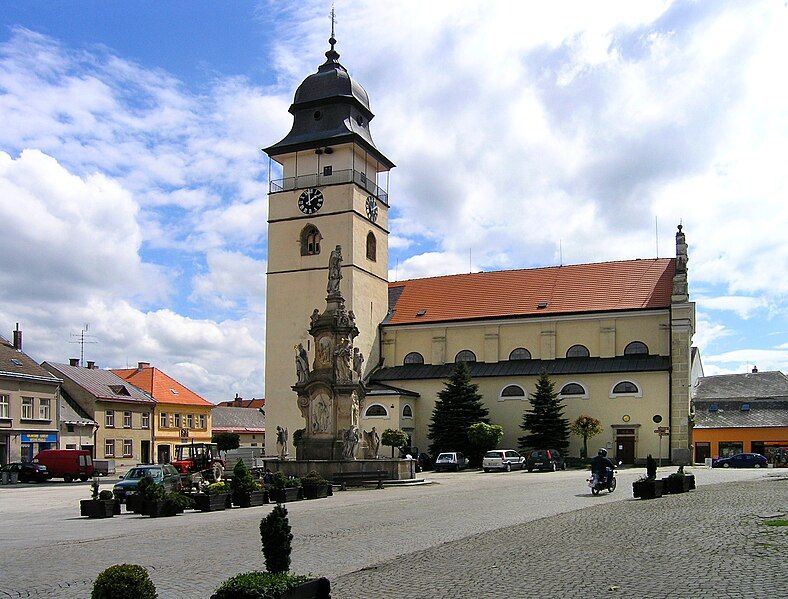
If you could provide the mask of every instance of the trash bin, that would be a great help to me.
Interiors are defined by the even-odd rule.
[[[18,473],[16,472],[7,473],[9,474],[9,480],[10,484],[16,484],[18,481]]]
[[[8,472],[4,472],[0,473],[0,484],[4,484],[2,485],[8,484],[9,481]]]

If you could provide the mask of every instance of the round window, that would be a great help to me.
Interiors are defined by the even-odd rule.
[[[314,119],[314,120],[318,121],[322,119],[322,112],[318,110],[319,111],[315,111],[313,115]]]

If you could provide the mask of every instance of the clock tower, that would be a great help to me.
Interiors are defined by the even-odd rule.
[[[269,166],[268,254],[266,304],[266,455],[276,455],[276,427],[288,428],[290,435],[288,451],[293,454],[292,433],[304,424],[292,387],[296,376],[294,347],[299,346],[313,350],[308,316],[326,301],[326,281],[331,251],[338,245],[342,247],[341,292],[349,310],[353,311],[359,333],[354,342],[366,358],[367,370],[379,362],[378,326],[388,312],[388,171],[395,165],[374,145],[368,125],[373,118],[367,94],[340,63],[333,32],[325,62],[297,88],[290,112],[293,116],[292,128],[285,138],[264,150],[273,162],[281,166],[281,176],[276,177]]]

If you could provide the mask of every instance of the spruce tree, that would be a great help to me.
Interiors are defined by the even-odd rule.
[[[520,427],[526,434],[518,438],[519,449],[556,449],[564,453],[569,445],[569,421],[563,417],[564,407],[559,400],[552,381],[546,373],[542,373],[537,382],[535,392],[530,395],[531,409],[524,412],[522,423]]]
[[[444,382],[445,388],[439,392],[430,423],[428,437],[431,441],[429,448],[431,454],[436,457],[440,452],[455,451],[469,455],[473,449],[468,438],[468,431],[471,425],[480,422],[489,424],[488,411],[482,404],[482,397],[478,392],[478,385],[472,383],[468,367],[464,362],[458,362],[455,367],[448,381]]]

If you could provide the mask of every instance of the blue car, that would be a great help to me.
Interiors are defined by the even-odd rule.
[[[736,468],[746,468],[750,467],[755,468],[767,467],[768,461],[766,457],[760,454],[754,453],[741,453],[730,457],[717,459],[712,462],[712,467],[715,468],[722,467],[727,468],[731,467]]]

